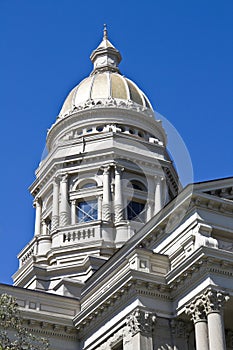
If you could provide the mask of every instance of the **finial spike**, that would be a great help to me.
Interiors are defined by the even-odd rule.
[[[103,30],[104,34],[103,39],[108,39],[107,25],[105,23],[104,25],[104,32]]]

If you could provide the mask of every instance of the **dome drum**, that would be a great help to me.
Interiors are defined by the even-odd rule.
[[[140,138],[141,140],[153,142],[151,139],[158,140],[157,144],[166,146],[166,136],[161,121],[149,117],[141,112],[136,112],[130,108],[127,112],[122,108],[110,107],[99,107],[91,109],[91,113],[86,109],[75,112],[68,117],[61,119],[54,124],[48,132],[47,139],[47,146],[48,150],[53,149],[59,140],[72,139],[79,137],[85,137],[96,129],[95,133],[99,133],[98,128],[102,128],[101,133],[110,131],[117,132],[122,132],[129,135]]]

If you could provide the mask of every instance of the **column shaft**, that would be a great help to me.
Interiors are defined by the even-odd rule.
[[[54,178],[53,185],[53,193],[52,214],[51,231],[55,231],[59,224],[59,183],[57,178]]]
[[[124,220],[124,213],[123,198],[122,194],[121,177],[121,173],[123,169],[116,166],[115,169],[115,197],[114,204],[115,218],[115,222],[119,222],[123,220]]]
[[[213,312],[209,313],[207,317],[208,323],[209,344],[209,350],[224,350],[226,349],[225,340],[225,335],[224,331],[222,315],[221,312],[216,311],[218,312]]]
[[[76,201],[74,200],[72,200],[71,205],[71,225],[75,225],[76,223]]]
[[[162,179],[158,176],[156,176],[156,180],[155,197],[154,214],[155,214],[161,210],[162,206],[162,182],[161,184]]]
[[[195,329],[195,334],[196,346],[196,350],[209,350],[208,340],[208,336],[207,321],[208,320],[205,319],[197,321],[194,323]]]
[[[68,211],[68,174],[64,175],[61,181],[60,186],[61,201],[60,206],[60,226],[64,226],[68,225],[69,222],[68,221],[69,216]]]
[[[39,199],[38,198],[35,202],[36,213],[35,214],[35,236],[38,236],[41,232],[41,213],[42,209],[41,207],[41,203]]]
[[[105,168],[104,167],[103,178],[103,192],[102,211],[102,219],[105,221],[110,221],[111,219],[111,212],[110,193],[110,168],[109,166]]]

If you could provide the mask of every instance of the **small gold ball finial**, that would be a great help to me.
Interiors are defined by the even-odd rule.
[[[104,39],[108,39],[107,25],[105,23],[104,25],[104,30],[103,31],[104,35]]]

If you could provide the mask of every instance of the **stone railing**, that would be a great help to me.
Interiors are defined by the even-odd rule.
[[[90,227],[90,228],[79,229],[70,231],[63,233],[63,242],[72,242],[82,240],[90,239],[93,237],[95,237],[95,229],[94,227]]]
[[[100,221],[97,221],[93,222],[83,223],[79,225],[78,224],[71,226],[62,227],[61,230],[59,227],[57,232],[53,235],[52,240],[52,247],[58,247],[69,244],[73,244],[82,241],[86,241],[97,240],[102,239],[102,235]]]

